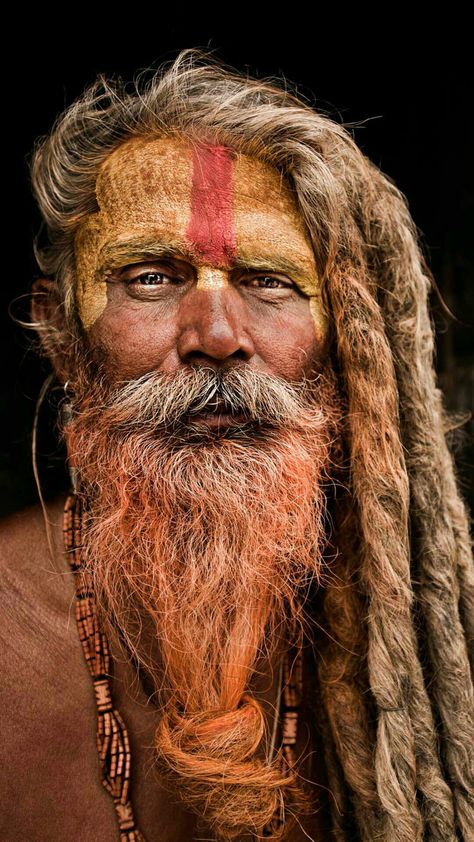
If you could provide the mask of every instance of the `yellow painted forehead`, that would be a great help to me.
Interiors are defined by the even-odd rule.
[[[106,289],[102,258],[111,244],[142,237],[182,244],[184,253],[191,251],[198,266],[225,273],[232,265],[234,258],[251,266],[257,258],[270,263],[276,257],[294,267],[293,279],[310,298],[312,312],[318,311],[319,329],[324,328],[320,302],[320,288],[314,254],[307,229],[290,187],[278,170],[267,163],[221,146],[202,146],[182,138],[132,138],[112,152],[101,165],[96,182],[96,194],[99,211],[85,217],[77,232],[75,243],[79,311],[85,327],[90,327],[104,309],[106,302]]]

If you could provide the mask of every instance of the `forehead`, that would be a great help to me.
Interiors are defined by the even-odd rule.
[[[224,148],[201,145],[179,138],[151,138],[134,138],[121,145],[103,163],[98,176],[96,187],[97,200],[105,223],[119,235],[121,227],[130,231],[144,228],[183,237],[191,247],[193,238],[190,222],[193,212],[201,217],[201,223],[215,228],[227,224],[229,246],[242,256],[256,245],[261,256],[288,247],[291,235],[291,251],[299,249],[305,258],[311,250],[308,235],[291,190],[280,172],[265,162]]]

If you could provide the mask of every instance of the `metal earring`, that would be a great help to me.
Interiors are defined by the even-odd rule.
[[[74,494],[78,493],[80,485],[79,478],[79,472],[77,468],[68,464],[68,469],[72,490]]]
[[[78,492],[80,483],[79,482],[79,472],[77,468],[68,463],[68,469],[72,490],[75,495]],[[62,422],[64,428],[71,421],[73,416],[71,404],[67,399],[61,404]],[[66,399],[68,396],[68,392],[69,378],[65,383],[63,388]]]

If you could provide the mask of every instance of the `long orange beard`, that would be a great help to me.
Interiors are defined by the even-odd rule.
[[[70,460],[78,470],[89,516],[84,538],[85,562],[91,575],[102,622],[118,628],[132,657],[145,669],[160,702],[161,715],[155,738],[158,758],[180,778],[180,795],[190,803],[206,799],[208,811],[225,838],[232,838],[231,823],[241,832],[235,805],[227,810],[222,799],[222,772],[235,785],[242,777],[242,761],[251,763],[265,730],[262,707],[251,695],[251,681],[261,657],[270,657],[284,629],[287,639],[301,640],[305,626],[304,602],[310,587],[319,582],[324,571],[326,482],[330,482],[332,445],[337,437],[339,407],[331,373],[320,375],[316,386],[296,386],[240,366],[218,377],[212,369],[180,370],[174,375],[150,374],[121,386],[106,382],[104,375],[89,383],[79,375],[72,421],[64,428]],[[214,393],[240,411],[244,406],[248,423],[219,435],[201,426],[191,410],[207,403]],[[277,790],[268,785],[276,771],[262,768],[259,795],[252,798],[256,829],[270,818],[277,803]],[[143,645],[143,629],[150,636]],[[246,804],[247,823],[252,812]],[[213,815],[212,795],[217,799]]]

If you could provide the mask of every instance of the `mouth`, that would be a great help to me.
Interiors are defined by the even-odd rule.
[[[237,412],[233,411],[229,404],[219,399],[210,409],[196,413],[190,412],[189,416],[191,420],[196,420],[211,428],[225,427],[242,425],[248,420],[243,412]]]

